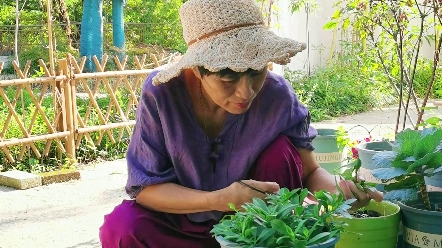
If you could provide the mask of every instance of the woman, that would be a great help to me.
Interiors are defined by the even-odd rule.
[[[313,155],[311,141],[317,133],[310,125],[309,112],[298,100],[289,83],[282,77],[266,70],[268,62],[285,64],[297,53],[305,49],[305,44],[276,36],[264,26],[261,13],[254,0],[189,0],[180,9],[184,37],[188,45],[188,51],[177,63],[150,74],[143,88],[136,116],[136,123],[127,154],[128,170],[127,192],[133,200],[126,200],[105,217],[105,222],[100,229],[100,239],[104,247],[219,247],[209,231],[229,209],[229,202],[239,207],[255,197],[264,198],[263,192],[276,192],[280,187],[295,188],[306,187],[311,191],[325,189],[331,192],[337,192],[334,177],[319,166]],[[365,192],[358,190],[352,181],[341,181],[340,185],[347,198],[357,197],[356,207],[367,205],[370,198],[383,199],[379,192]]]

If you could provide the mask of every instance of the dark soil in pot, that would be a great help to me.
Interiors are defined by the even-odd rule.
[[[352,217],[355,218],[366,218],[375,217],[379,217],[382,215],[378,212],[373,210],[367,210],[361,209],[357,211],[356,211],[350,215],[354,216]]]

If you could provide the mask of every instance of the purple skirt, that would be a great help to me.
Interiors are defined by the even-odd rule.
[[[189,220],[185,214],[175,214],[159,212],[147,209],[138,204],[133,200],[125,200],[110,213],[104,217],[104,224],[100,227],[99,234],[103,248],[118,248],[116,247],[130,248],[147,247],[152,248],[206,248],[220,247],[218,243],[212,236],[210,231],[217,222],[214,220],[203,222],[193,222]],[[257,159],[249,174],[249,179],[264,181],[273,181],[278,183],[281,187],[285,187],[291,189],[298,188],[302,188],[302,164],[297,150],[292,144],[286,136],[280,135],[273,142],[266,147]]]

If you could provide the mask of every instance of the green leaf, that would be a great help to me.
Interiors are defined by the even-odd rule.
[[[253,198],[253,204],[259,207],[260,208],[266,213],[268,212],[268,209],[266,204],[262,199],[258,198]]]
[[[416,161],[412,164],[411,164],[407,170],[407,174],[408,173],[416,172],[416,170],[420,170],[425,164],[428,168],[437,168],[441,166],[442,164],[442,153],[438,152],[434,153],[431,153],[427,154],[422,158]]]
[[[440,118],[438,117],[430,117],[432,118],[427,118],[429,119],[425,120],[425,123],[432,125],[439,125],[440,123]]]
[[[333,14],[331,18],[334,19],[338,19],[339,18],[341,14],[341,10],[339,9],[337,9]]]
[[[302,228],[305,228],[305,225],[304,224],[308,221],[306,220],[301,220],[297,225],[297,226],[294,231],[293,233],[295,234],[295,235],[299,233]]]
[[[267,239],[274,234],[274,230],[272,229],[263,229],[259,235],[257,239],[258,240],[265,240]]]
[[[353,166],[353,171],[359,171],[359,168],[360,170],[362,164],[360,159],[358,158],[357,157],[355,164]]]
[[[284,235],[290,235],[290,232],[287,230],[291,228],[288,226],[282,221],[278,219],[275,219],[271,221],[271,225],[272,227],[275,231]]]
[[[320,241],[322,240],[326,240],[330,238],[329,235],[331,234],[328,232],[324,232],[320,233],[309,240],[308,239],[307,245],[314,244],[315,244]]]
[[[351,19],[347,18],[345,19],[344,20],[344,21],[342,25],[342,29],[344,30],[348,29],[347,28],[350,24],[350,20]]]
[[[391,201],[405,201],[416,200],[418,197],[418,189],[414,188],[409,188],[411,189],[407,189],[395,190],[391,191],[384,194],[384,200]]]
[[[341,175],[345,180],[352,180],[353,178],[353,168],[350,168],[346,169],[343,173],[342,171]]]
[[[421,131],[421,135],[422,137],[426,137],[426,136],[435,134],[439,129],[440,131],[440,128],[438,127],[428,127],[430,128],[426,128],[422,130]]]
[[[397,155],[397,152],[393,151],[386,151],[378,153],[377,153],[372,157],[374,166],[377,168],[385,168],[392,167],[392,163],[395,159]]]
[[[416,145],[416,140],[407,140],[403,142],[400,148],[400,153],[405,155],[406,156],[412,156],[414,153]]]
[[[397,180],[388,184],[384,186],[385,191],[389,191],[401,189],[412,188],[417,188],[418,186],[419,179],[418,178],[419,176],[415,174],[411,174],[411,175],[405,177]]]
[[[333,21],[331,21],[327,23],[323,26],[323,29],[327,30],[332,29],[333,29],[337,26],[337,22]]]
[[[371,172],[374,177],[379,180],[388,180],[393,179],[399,176],[407,174],[407,172],[405,169],[401,168],[378,168],[371,171]]]
[[[400,168],[409,168],[409,166],[414,162],[409,162],[410,159],[409,158],[406,154],[399,154],[392,163],[393,167]]]
[[[300,193],[299,197],[299,201],[301,202],[305,201],[304,200],[307,196],[309,192],[308,189],[303,189]]]
[[[413,141],[420,140],[421,138],[421,133],[417,130],[406,129],[406,130],[399,132],[396,136],[396,143],[402,144],[405,141]]]
[[[417,158],[421,158],[430,153],[434,152],[437,146],[441,143],[442,137],[442,129],[440,129],[431,134],[426,135],[423,139],[418,142],[415,148],[414,153],[414,157]]]
[[[433,110],[438,109],[438,106],[427,106],[425,107],[421,107],[421,109],[426,110]],[[428,119],[438,119],[440,122],[440,118],[436,117],[432,117]],[[428,120],[425,120],[426,123]],[[440,123],[435,123],[438,124]]]

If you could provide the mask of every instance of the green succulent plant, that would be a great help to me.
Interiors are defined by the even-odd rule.
[[[435,127],[431,127],[420,130],[413,130],[407,129],[398,133],[394,142],[392,142],[392,151],[385,151],[377,153],[373,157],[374,163],[377,168],[371,171],[374,177],[385,182],[390,182],[385,187],[386,194],[383,199],[395,201],[407,201],[417,199],[419,192],[423,200],[427,210],[432,210],[425,181],[425,177],[429,177],[442,172],[442,148],[441,144],[442,138],[442,129]]]
[[[253,201],[242,206],[243,210],[237,210],[233,205],[229,205],[235,214],[225,216],[219,223],[215,225],[211,231],[216,236],[220,236],[229,241],[235,243],[241,247],[290,247],[303,248],[307,246],[323,242],[339,235],[343,228],[346,224],[334,218],[335,214],[352,218],[348,212],[354,199],[348,200],[344,200],[342,194],[332,194],[322,190],[317,192],[313,195],[306,189],[295,189],[291,191],[285,188],[281,188],[277,194],[270,194],[263,200],[254,197]],[[305,203],[305,199],[309,194],[315,198],[317,204],[310,203],[310,204]]]

